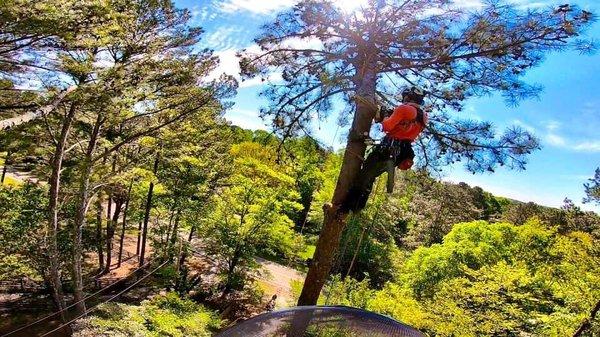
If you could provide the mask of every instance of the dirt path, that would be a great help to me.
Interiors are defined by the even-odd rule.
[[[28,172],[19,171],[10,166],[7,167],[6,177],[21,182],[30,181],[34,183],[39,183],[39,180]],[[0,172],[2,172],[4,166],[0,166]]]
[[[276,303],[276,308],[288,307],[295,304],[291,285],[292,281],[303,282],[305,275],[294,269],[277,263],[260,258],[256,258],[257,262],[262,266],[263,271],[267,271],[265,277],[260,277],[260,282],[263,282],[271,288],[273,292],[265,294],[269,299],[273,294],[277,294],[278,297]]]
[[[272,295],[277,294],[276,308],[290,307],[295,305],[295,301],[291,285],[292,281],[302,282],[306,276],[297,270],[272,261],[267,260],[256,256],[256,260],[261,266],[261,272],[257,279],[260,287],[265,293],[265,302],[271,299]],[[195,251],[194,254],[204,262],[204,266],[211,275],[206,275],[206,277],[215,276],[218,267],[215,259],[204,254],[201,241],[195,237],[192,242]]]

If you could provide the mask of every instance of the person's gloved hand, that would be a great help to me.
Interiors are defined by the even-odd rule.
[[[390,116],[393,112],[393,109],[386,107],[382,106],[378,106],[378,111],[376,112],[375,121],[375,122],[380,123],[386,118]]]
[[[409,170],[413,165],[414,164],[413,159],[408,158],[408,159],[403,160],[398,166],[399,169],[404,171],[405,170]]]

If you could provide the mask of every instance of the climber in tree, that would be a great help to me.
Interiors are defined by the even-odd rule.
[[[423,130],[427,122],[427,113],[423,111],[422,106],[424,102],[425,92],[417,87],[406,88],[402,93],[402,104],[394,108],[378,108],[375,118],[375,122],[380,122],[386,135],[379,144],[375,145],[364,162],[361,169],[342,206],[345,210],[357,212],[364,209],[376,178],[386,171],[392,174],[396,166],[402,170],[408,170],[413,166],[414,153],[411,145]],[[391,188],[388,184],[388,192],[391,192]]]

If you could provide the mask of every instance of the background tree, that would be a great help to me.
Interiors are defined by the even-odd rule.
[[[369,1],[367,5],[350,14],[330,1],[306,0],[299,3],[290,11],[280,14],[273,23],[266,26],[262,35],[256,40],[262,51],[245,53],[240,63],[243,76],[264,76],[273,71],[281,71],[285,84],[271,86],[263,93],[272,104],[261,112],[263,116],[273,118],[275,126],[283,138],[303,131],[314,116],[323,117],[333,108],[333,97],[342,96],[346,106],[341,119],[352,121],[344,158],[331,206],[326,211],[325,220],[312,265],[308,273],[299,304],[314,304],[330,270],[345,222],[346,214],[339,209],[360,167],[366,146],[361,137],[370,131],[374,111],[371,106],[378,101],[394,101],[394,95],[402,85],[418,84],[430,92],[431,122],[419,144],[418,158],[426,165],[464,161],[467,169],[474,172],[492,170],[498,164],[522,169],[528,153],[539,147],[535,138],[524,130],[514,127],[497,137],[490,123],[456,119],[450,110],[459,111],[465,98],[500,91],[510,103],[535,95],[539,88],[523,83],[520,79],[524,71],[539,64],[545,52],[560,50],[571,46],[568,41],[587,27],[592,18],[590,13],[568,6],[552,9],[519,10],[513,6],[500,3],[491,3],[476,11],[463,10],[446,1],[415,0],[401,1]]]
[[[231,178],[231,187],[224,189],[215,197],[216,207],[202,228],[201,236],[205,242],[207,251],[223,261],[221,272],[223,295],[227,295],[230,291],[242,289],[251,273],[256,270],[255,254],[260,254],[275,255],[291,258],[303,250],[301,238],[293,231],[294,223],[286,214],[299,211],[302,206],[297,202],[299,195],[294,189],[294,179],[277,168],[274,149],[262,147],[259,143],[244,142],[234,146],[231,151],[235,158],[235,174]]]
[[[600,205],[600,168],[595,169],[595,174],[593,178],[589,179],[589,182],[584,185],[586,196],[584,199],[584,202],[589,203],[595,203],[596,205]]]

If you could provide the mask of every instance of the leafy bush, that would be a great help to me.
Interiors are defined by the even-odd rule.
[[[215,313],[188,299],[180,298],[175,292],[162,296],[158,296],[142,302],[140,306],[134,306],[118,303],[109,303],[101,305],[94,316],[78,321],[75,328],[74,337],[109,336],[113,337],[138,336],[159,337],[163,336],[178,337],[203,337],[211,336],[221,325],[221,321]]]
[[[368,289],[366,281],[359,282],[349,279],[332,283],[329,304],[341,304],[361,307],[394,317],[399,320],[418,328],[432,336],[571,336],[582,321],[587,317],[600,295],[600,245],[590,234],[581,232],[562,234],[554,228],[543,225],[540,221],[532,220],[521,226],[504,223],[492,224],[482,221],[457,224],[441,243],[418,249],[399,266],[399,272],[395,281],[388,282],[382,290]]]

